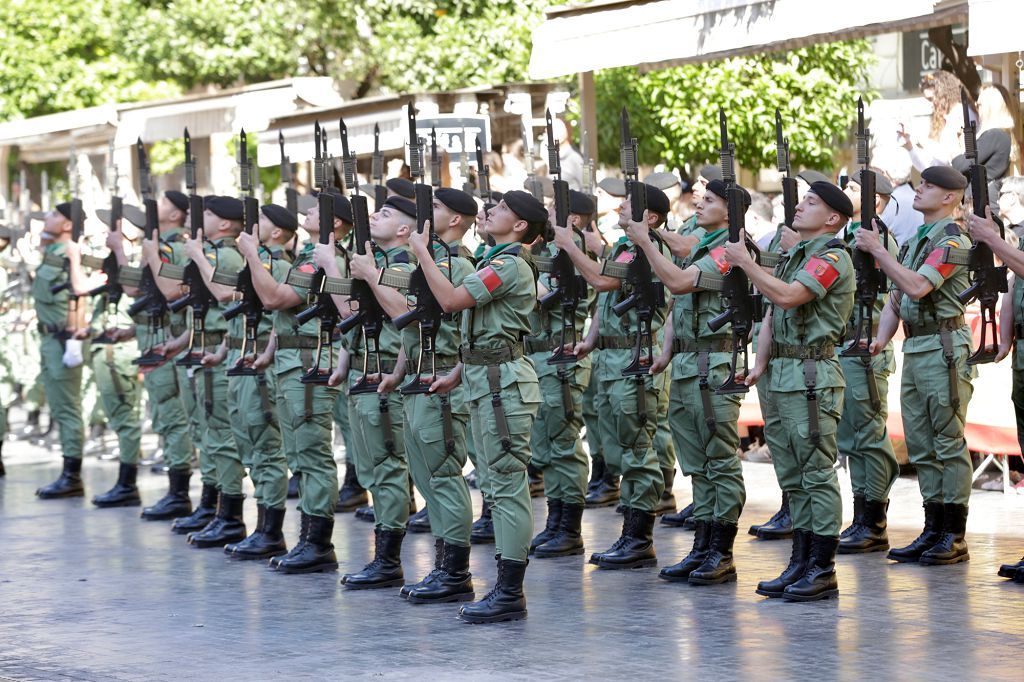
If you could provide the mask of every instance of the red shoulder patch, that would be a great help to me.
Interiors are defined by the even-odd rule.
[[[317,268],[314,263],[308,262],[297,266],[297,271],[307,274],[311,274],[315,273]]]
[[[725,246],[720,246],[713,249],[709,253],[710,257],[713,259],[721,274],[725,274],[732,268],[725,260]]]
[[[631,263],[634,258],[634,254],[628,250],[624,250],[615,257],[615,262],[620,263]]]
[[[482,282],[487,289],[489,293],[493,293],[503,282],[497,272],[493,270],[491,266],[488,265],[477,272]]]
[[[943,262],[945,257],[944,248],[935,248],[928,256],[924,264],[935,268],[944,279],[950,276],[955,269],[955,265],[950,263]]]
[[[804,270],[808,273],[820,284],[827,290],[833,285],[838,278],[839,274],[838,270],[827,260],[814,255],[804,266]]]

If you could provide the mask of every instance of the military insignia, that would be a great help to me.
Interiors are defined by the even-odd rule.
[[[447,261],[442,261],[437,263],[438,267],[449,267],[449,265]]]
[[[502,283],[500,276],[489,265],[481,269],[478,273],[477,273],[481,281],[487,289],[489,293],[493,293]]]
[[[624,250],[618,254],[615,258],[615,262],[620,263],[631,263],[634,258],[634,254],[628,250]]]
[[[494,265],[501,266],[505,265],[505,261],[500,259],[494,259],[490,262]]]
[[[269,262],[262,262],[261,264],[265,270],[270,271],[271,269],[271,263]]]
[[[720,246],[713,249],[709,252],[709,256],[711,257],[721,274],[727,274],[732,267],[725,261],[725,246]]]
[[[942,248],[935,248],[930,253],[924,263],[924,264],[932,267],[937,270],[944,279],[950,276],[954,271],[956,266],[954,264],[945,262],[945,250]],[[955,241],[951,240],[947,243],[954,247],[958,246]]]
[[[167,244],[162,243],[160,246],[159,256],[162,263],[169,263],[173,254],[173,250],[171,246]]]
[[[838,278],[839,274],[838,270],[830,263],[826,260],[818,256],[814,256],[808,260],[804,267],[805,272],[811,275],[821,286],[827,290],[833,285]]]
[[[300,272],[308,274],[313,274],[316,270],[315,264],[307,262],[295,267]]]
[[[207,253],[206,258],[210,264],[216,267],[217,261],[216,254],[214,253]]]
[[[840,259],[839,254],[832,252],[828,252],[822,255],[827,258],[833,261],[833,263],[838,263]]]

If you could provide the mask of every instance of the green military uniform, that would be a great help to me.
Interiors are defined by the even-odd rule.
[[[562,311],[557,302],[547,310],[538,304],[529,319],[533,335],[525,340],[526,351],[537,372],[542,403],[534,423],[531,444],[533,462],[544,474],[545,493],[549,500],[557,500],[563,503],[582,505],[585,500],[588,471],[587,457],[579,437],[583,422],[583,396],[590,383],[592,361],[589,356],[570,364],[553,365],[546,361],[561,343]],[[586,297],[579,301],[575,314],[574,324],[578,338],[582,339],[591,304],[595,297],[594,289],[587,287]],[[550,273],[542,272],[539,278],[539,283],[550,291],[553,286]],[[545,247],[544,257],[554,257],[559,249],[550,244]]]
[[[901,405],[908,454],[917,471],[920,490],[925,503],[942,502],[948,504],[967,505],[971,489],[972,465],[964,434],[967,407],[972,395],[973,368],[966,364],[972,341],[970,331],[963,318],[964,308],[955,295],[968,287],[969,273],[966,267],[943,263],[944,248],[967,248],[971,244],[951,219],[946,218],[923,226],[903,245],[900,262],[924,277],[936,288],[918,302],[905,295],[900,298],[899,312],[906,336],[903,346],[904,358],[901,386]]]
[[[891,341],[881,353],[873,357],[851,357],[839,355],[846,383],[844,406],[837,433],[839,452],[848,458],[852,488],[855,496],[862,496],[868,500],[884,502],[899,473],[899,468],[886,427],[888,379],[895,370],[894,351]],[[872,331],[873,339],[888,297],[883,290],[876,299],[874,310],[875,327]],[[851,345],[856,329],[857,306],[848,325],[848,334],[844,349]],[[852,249],[855,231],[861,226],[859,221],[850,223],[846,229],[845,240]],[[888,250],[895,258],[898,248],[891,235],[888,240]]]
[[[776,277],[787,283],[796,281],[806,286],[816,297],[810,302],[787,311],[778,306],[773,308],[770,373],[763,378],[771,395],[772,410],[766,412],[767,421],[765,430],[779,484],[788,495],[795,528],[828,538],[838,537],[841,523],[841,501],[837,476],[834,467],[837,456],[836,430],[843,407],[844,378],[835,350],[852,312],[855,282],[851,257],[831,233],[800,242],[787,252],[776,270]],[[808,392],[812,388],[815,400],[808,400]]]
[[[51,243],[44,248],[44,260],[36,270],[32,290],[40,335],[40,351],[42,380],[50,410],[51,418],[58,426],[63,458],[81,459],[84,445],[84,428],[81,399],[83,366],[69,368],[64,365],[63,360],[70,292],[67,288],[55,293],[51,293],[51,287],[64,283],[67,277],[66,269],[56,264],[56,260],[65,258],[66,243]],[[82,354],[89,353],[86,346]]]
[[[1012,354],[1012,400],[1016,412],[1018,440],[1024,452],[1024,278],[1015,275],[1013,289],[1011,294],[1013,308],[1014,342]],[[1018,248],[1024,252],[1024,240],[1020,240]]]
[[[408,520],[410,504],[409,475],[404,434],[403,398],[397,390],[384,395],[374,392],[350,395],[350,419],[352,424],[356,470],[360,483],[368,488],[372,494],[376,527],[385,530],[404,530]],[[401,335],[392,324],[384,324],[380,333],[378,347],[382,370],[387,373],[393,371],[401,345]],[[369,373],[376,371],[376,359],[372,356],[364,358],[365,348],[362,342],[361,331],[357,329],[350,347],[353,359],[350,371],[350,387],[355,385],[363,376],[363,361]],[[388,264],[388,268],[407,272],[412,270],[409,250],[403,245],[383,252],[378,250],[374,253],[378,268]]]
[[[447,394],[412,394],[404,398],[404,443],[414,484],[426,500],[433,535],[451,545],[469,547],[473,509],[468,486],[462,474],[467,458],[467,428],[470,418],[466,397],[465,384],[461,383]],[[436,369],[439,376],[449,373],[458,362],[458,351],[461,338],[457,320],[443,320],[440,326],[434,344]],[[452,282],[459,283],[475,271],[472,262],[461,254],[460,243],[450,243],[451,262],[443,247],[434,245],[435,261]],[[419,352],[419,330],[417,325],[410,325],[402,331],[402,342],[407,358],[406,375],[410,380],[416,376],[416,362]],[[424,377],[429,376],[428,359],[424,356]]]
[[[295,316],[307,306],[301,303],[297,308],[274,311],[273,322],[277,338],[274,370],[277,376],[277,391],[278,419],[289,468],[300,477],[300,511],[307,515],[332,519],[338,495],[338,474],[332,447],[332,412],[340,390],[323,384],[305,384],[300,381],[306,369],[313,366],[320,321],[313,319],[298,327]],[[291,268],[307,275],[317,271],[312,258],[316,242],[308,242],[299,252]],[[287,272],[275,267],[271,272],[277,282],[286,282]],[[305,299],[309,289],[293,287],[296,293]],[[344,259],[339,257],[342,274],[348,273]],[[324,368],[329,360],[324,357]],[[325,348],[325,354],[334,350]]]
[[[486,469],[486,476],[481,484],[492,502],[497,554],[507,561],[526,562],[533,529],[532,511],[526,469],[530,459],[530,440],[534,419],[541,401],[536,370],[523,353],[521,339],[530,332],[529,317],[536,303],[536,275],[523,255],[521,243],[494,245],[477,264],[477,270],[461,282],[477,303],[463,315],[461,356],[465,366],[463,374],[476,449],[481,465],[478,470]]]
[[[111,344],[92,344],[90,363],[99,388],[100,400],[110,426],[118,438],[121,462],[128,465],[137,465],[141,455],[141,437],[140,402],[142,388],[137,367],[132,362],[137,356],[135,349],[128,343]],[[105,328],[125,328],[133,323],[127,314],[128,300],[122,296],[113,315],[107,315],[107,295],[103,293],[95,303],[93,320],[104,320]]]
[[[242,466],[248,469],[255,488],[254,495],[259,505],[275,509],[283,509],[287,498],[287,464],[282,445],[277,413],[277,379],[274,372],[263,371],[255,375],[228,376],[228,398],[232,430]],[[233,367],[239,362],[245,330],[244,313],[231,320],[229,326],[227,367]],[[268,270],[279,270],[279,276],[285,276],[291,264],[283,246],[263,246],[261,250],[261,261]],[[247,353],[258,354],[265,350],[273,325],[270,316],[265,314],[261,318],[256,333],[256,349],[247,348]]]

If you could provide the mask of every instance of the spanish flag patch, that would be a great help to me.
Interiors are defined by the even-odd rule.
[[[804,270],[812,276],[824,289],[828,290],[835,282],[838,279],[839,273],[832,263],[824,258],[817,256],[812,256],[804,266]]]

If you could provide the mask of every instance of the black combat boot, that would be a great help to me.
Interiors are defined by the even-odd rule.
[[[603,507],[615,505],[620,500],[620,478],[606,469],[605,474],[598,485],[589,492],[585,500],[585,506],[589,508]]]
[[[334,525],[334,517],[314,516],[303,514],[307,529],[304,542],[296,546],[297,551],[293,550],[286,555],[277,559],[276,567],[279,572],[291,574],[331,571],[338,569],[338,564],[334,546],[332,540]]]
[[[442,538],[438,537],[435,540],[435,557],[434,566],[430,573],[422,579],[416,583],[408,584],[403,585],[400,591],[401,598],[407,598],[410,592],[432,582],[442,570],[444,561],[444,550],[445,544]]]
[[[557,532],[550,540],[536,547],[534,554],[537,558],[550,558],[579,555],[584,553],[584,545],[581,533],[581,522],[585,505],[579,504],[562,503],[561,515]]]
[[[95,506],[103,508],[114,507],[140,506],[142,502],[136,485],[138,466],[121,462],[119,468],[118,479],[114,486],[107,492],[93,498],[92,502]]]
[[[694,505],[692,502],[677,513],[667,513],[662,516],[660,521],[661,525],[672,527],[680,527],[686,529],[695,529],[696,525],[696,521],[693,517],[694,509]]]
[[[77,497],[84,497],[84,489],[80,475],[82,462],[80,458],[64,457],[62,473],[54,482],[38,489],[35,494],[41,499],[51,499]]]
[[[285,508],[268,508],[262,505],[258,505],[259,520],[256,530],[241,542],[225,546],[225,551],[233,558],[241,560],[252,560],[267,559],[287,554],[287,547],[283,533],[283,524],[286,512]]]
[[[999,577],[1014,579],[1020,571],[1024,570],[1024,556],[1021,560],[1014,564],[1002,564],[999,569],[998,572]]]
[[[292,474],[288,482],[287,495],[287,499],[298,499],[300,496],[300,476],[297,474]]]
[[[3,442],[4,441],[0,440],[0,477],[4,477],[6,475],[6,471],[4,465],[2,457],[2,452]]]
[[[407,531],[413,533],[430,533],[431,529],[428,508],[426,504],[422,509],[410,516],[407,522]]]
[[[375,558],[359,572],[344,575],[341,580],[341,584],[347,589],[353,590],[386,588],[404,584],[404,574],[401,562],[401,549],[403,540],[405,536],[405,530],[387,530],[377,527],[375,531]]]
[[[588,480],[587,491],[588,494],[594,491],[601,484],[606,472],[606,465],[603,456],[599,455],[593,455],[592,460],[590,480]]]
[[[408,596],[409,603],[443,603],[472,600],[474,595],[472,578],[469,568],[470,547],[453,545],[444,543],[442,568],[431,582],[424,581],[419,587],[414,587]]]
[[[480,518],[473,522],[471,529],[471,544],[493,544],[495,541],[494,529],[491,508],[486,499],[484,499],[482,505]]]
[[[188,535],[188,542],[197,548],[223,547],[227,544],[244,540],[247,534],[243,514],[243,506],[245,495],[231,495],[222,492],[219,496],[217,511],[215,517],[203,530]]]
[[[168,492],[152,506],[144,508],[141,514],[141,518],[151,521],[174,519],[190,515],[192,511],[192,506],[189,494],[189,486],[191,475],[191,469],[172,469],[167,471],[168,481]]]
[[[852,534],[858,533],[859,529],[863,522],[864,511],[866,499],[864,495],[854,493],[853,501],[854,513],[852,523],[840,533],[840,541]],[[843,554],[841,541],[839,552]]]
[[[779,598],[783,596],[785,588],[795,583],[803,576],[806,571],[810,556],[812,534],[807,530],[795,529],[792,539],[792,551],[789,563],[780,575],[774,580],[759,582],[756,589],[757,594],[771,598]]]
[[[756,535],[757,539],[766,540],[784,539],[791,536],[793,532],[792,517],[791,517],[788,493],[784,491],[782,497],[782,503],[780,509],[775,513],[767,523],[756,526],[752,526],[748,533]]]
[[[344,477],[341,488],[339,490],[339,496],[335,511],[338,513],[347,513],[356,511],[359,508],[369,504],[369,498],[366,489],[361,486],[357,478],[355,466],[346,464]]]
[[[519,620],[527,618],[526,600],[523,591],[523,581],[528,563],[498,558],[498,573],[496,582],[491,591],[480,600],[464,606],[460,609],[459,616],[465,622],[477,624]]]
[[[644,568],[656,566],[657,562],[653,541],[653,529],[655,518],[653,513],[626,507],[624,515],[624,526],[623,535],[610,550],[597,556],[597,565],[601,568],[614,570],[632,568]]]
[[[532,539],[530,545],[529,553],[533,555],[537,547],[547,542],[557,534],[561,520],[563,505],[562,501],[548,497],[547,502],[548,509],[545,528]]]
[[[939,502],[928,502],[924,504],[925,519],[923,531],[912,543],[904,547],[891,549],[887,555],[888,559],[902,563],[917,562],[924,553],[938,543],[941,537],[943,528],[943,504]]]
[[[686,582],[692,572],[703,564],[707,556],[711,540],[711,522],[704,520],[696,520],[695,531],[693,547],[687,556],[677,563],[663,568],[658,575],[662,579],[674,582]]]
[[[306,544],[309,527],[310,516],[305,514],[300,511],[300,533],[298,542],[284,555],[275,557],[271,557],[268,563],[268,568],[272,570],[277,570],[280,562],[286,559],[292,559],[299,554],[304,551],[304,545]]]
[[[530,494],[531,498],[540,497],[545,496],[544,479],[544,475],[542,470],[536,467],[531,462],[527,469]]]
[[[359,520],[371,523],[375,523],[375,513],[372,506],[368,505],[357,508],[355,512],[355,518]]]
[[[965,539],[966,525],[968,514],[968,505],[952,504],[948,503],[943,505],[943,528],[942,533],[937,543],[922,554],[919,559],[919,563],[923,565],[946,565],[969,561],[970,557]]]
[[[654,513],[658,516],[665,514],[675,513],[677,508],[676,501],[673,490],[675,474],[675,468],[667,468],[661,470],[664,483],[664,490],[655,509]]]
[[[848,530],[848,535],[840,537],[839,554],[852,554],[882,551],[889,549],[889,543],[887,533],[887,513],[888,501],[878,501],[862,499],[862,507],[860,521],[855,521]]]
[[[189,516],[176,518],[171,527],[172,531],[178,534],[186,534],[204,529],[213,519],[216,513],[218,498],[218,490],[214,485],[203,483],[199,504]]]
[[[707,556],[701,566],[691,572],[689,576],[689,583],[693,585],[712,585],[735,581],[737,577],[733,557],[733,547],[738,528],[735,524],[724,523],[715,521],[711,525],[711,541]]]
[[[839,537],[823,536],[812,534],[810,554],[805,572],[796,582],[786,587],[782,595],[785,599],[793,601],[814,601],[838,596],[839,592],[835,569],[835,557],[839,542]]]

